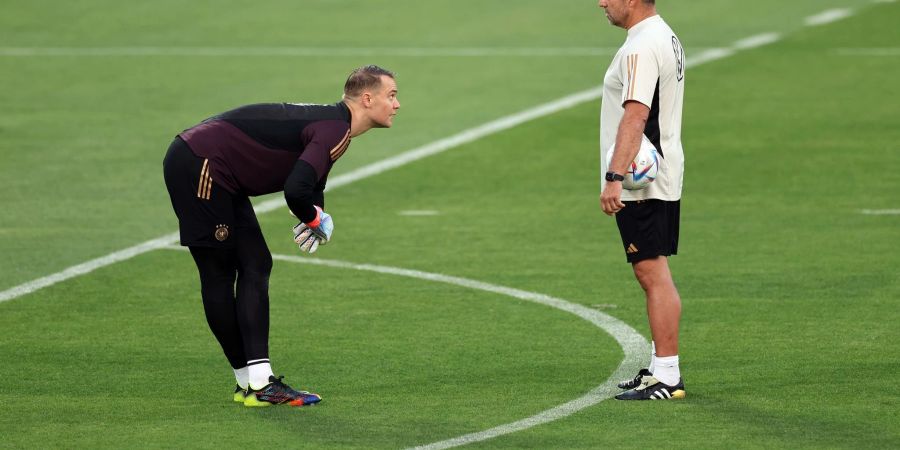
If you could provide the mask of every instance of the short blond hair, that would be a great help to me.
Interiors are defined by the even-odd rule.
[[[344,96],[351,98],[356,98],[365,91],[377,88],[381,86],[381,76],[387,76],[393,79],[395,76],[393,72],[376,65],[368,65],[353,70],[346,81],[344,87]]]

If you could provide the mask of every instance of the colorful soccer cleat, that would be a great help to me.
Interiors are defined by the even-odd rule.
[[[615,396],[617,400],[658,400],[683,399],[686,395],[683,382],[680,378],[676,385],[672,386],[664,384],[651,376],[644,376],[641,381],[640,385],[634,389]]]
[[[238,402],[242,403],[245,401],[246,395],[246,390],[245,390],[238,385],[236,384],[234,393],[233,398],[234,402]]]
[[[617,387],[621,389],[628,390],[634,389],[640,385],[643,377],[648,376],[652,376],[652,373],[646,368],[642,368],[634,378],[629,380],[623,380],[622,382],[618,383]]]
[[[270,375],[269,379],[270,383],[264,387],[258,390],[248,387],[244,401],[244,405],[250,407],[264,407],[281,404],[287,404],[291,406],[300,406],[316,404],[322,400],[320,395],[304,391],[297,391],[282,382],[283,376],[275,377]]]

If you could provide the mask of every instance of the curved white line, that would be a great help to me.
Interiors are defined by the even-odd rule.
[[[413,447],[419,450],[433,450],[450,448],[486,440],[526,429],[563,418],[611,397],[620,391],[616,386],[618,380],[630,378],[638,368],[645,364],[644,357],[650,353],[650,346],[646,339],[627,324],[607,314],[561,299],[541,294],[469,279],[414,270],[383,266],[287,255],[273,254],[272,259],[291,262],[388,274],[444,283],[503,295],[552,307],[571,313],[597,326],[613,337],[619,344],[625,355],[623,360],[615,371],[605,382],[578,398],[524,419],[485,430],[429,444]],[[166,245],[166,249],[186,251],[185,247]]]
[[[650,346],[646,339],[630,326],[607,314],[562,299],[541,294],[469,279],[408,269],[306,257],[274,254],[273,259],[291,262],[388,274],[444,283],[503,295],[552,307],[571,313],[597,326],[613,337],[621,347],[625,356],[615,372],[602,384],[592,389],[580,397],[529,417],[485,430],[415,447],[420,450],[430,450],[445,449],[486,440],[526,429],[566,417],[611,397],[620,391],[615,387],[618,380],[629,378],[645,363],[644,358],[650,354]],[[183,250],[183,247],[170,246],[165,248]]]

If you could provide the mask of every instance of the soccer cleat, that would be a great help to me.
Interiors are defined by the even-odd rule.
[[[238,385],[236,385],[233,397],[234,402],[238,402],[243,403],[245,400],[247,394],[246,390],[245,390]]]
[[[675,386],[670,386],[662,383],[651,376],[644,376],[639,386],[634,389],[615,396],[617,400],[658,400],[683,399],[686,395],[683,382],[680,378],[678,382]]]
[[[652,376],[652,373],[646,368],[642,368],[634,378],[629,380],[623,380],[622,382],[618,383],[617,387],[621,389],[628,390],[634,389],[640,385],[643,377],[648,376]]]
[[[287,404],[291,406],[300,406],[316,404],[322,400],[320,395],[304,391],[297,391],[282,382],[283,376],[278,377],[270,376],[269,379],[270,383],[264,387],[258,390],[248,387],[244,401],[244,405],[250,407],[264,407],[281,404]]]

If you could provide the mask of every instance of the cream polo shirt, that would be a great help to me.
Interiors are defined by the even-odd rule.
[[[659,15],[654,15],[640,22],[628,30],[626,40],[615,56],[604,78],[600,123],[601,174],[607,173],[606,154],[614,146],[619,125],[624,113],[624,104],[628,101],[637,101],[649,107],[651,111],[643,134],[656,146],[661,157],[658,178],[645,189],[635,191],[623,190],[621,200],[626,201],[653,199],[673,201],[681,199],[684,165],[684,157],[681,139],[682,109],[684,89],[685,55],[680,41],[672,30]]]

